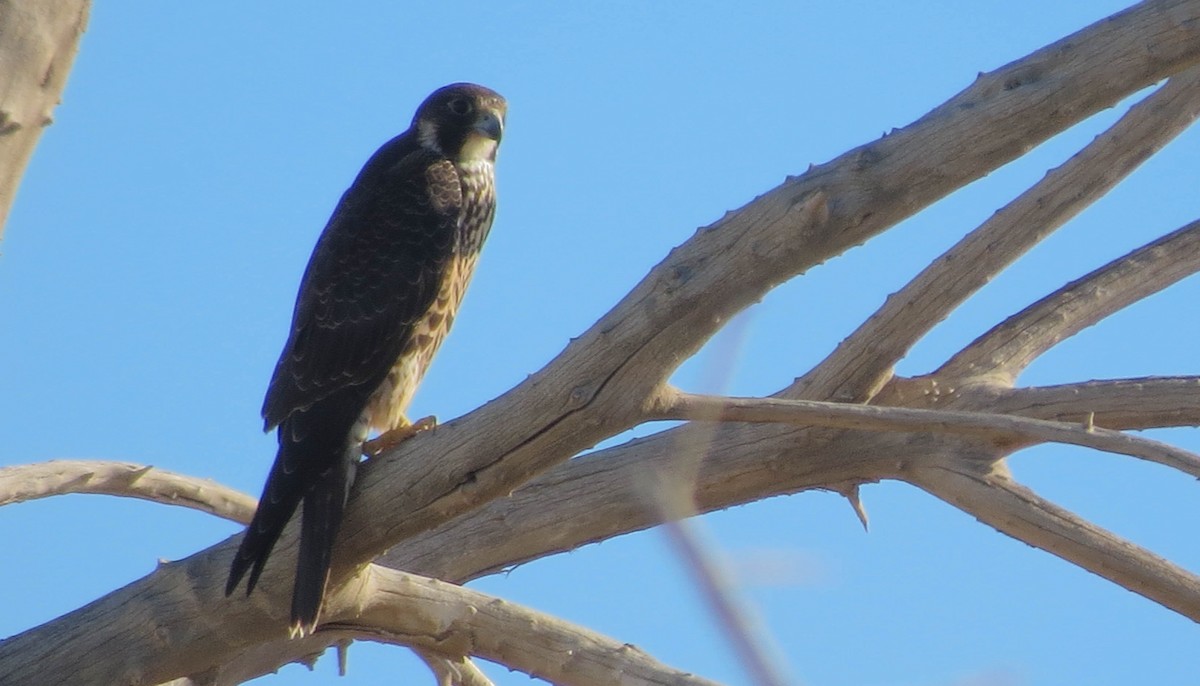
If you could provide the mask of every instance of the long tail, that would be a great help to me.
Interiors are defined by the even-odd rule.
[[[311,634],[318,621],[330,568],[333,548],[342,519],[350,485],[352,485],[357,459],[356,446],[354,450],[348,450],[342,464],[335,466],[322,476],[314,487],[304,498],[301,532],[292,602],[290,632],[293,637]]]
[[[246,592],[247,596],[253,591],[264,566],[284,528],[299,504],[305,490],[303,480],[299,473],[289,473],[285,467],[290,461],[285,451],[287,445],[281,444],[277,458],[266,483],[254,516],[233,559],[225,591],[226,596],[230,596],[248,570],[250,572]]]
[[[293,636],[311,633],[317,622],[329,573],[332,551],[358,461],[361,439],[354,417],[357,413],[353,406],[329,404],[294,412],[278,427],[279,449],[257,509],[231,565],[225,593],[230,595],[248,571],[247,596],[252,592],[278,539],[300,503],[304,504],[291,615],[291,632]]]

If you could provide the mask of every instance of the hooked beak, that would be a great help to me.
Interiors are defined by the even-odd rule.
[[[489,139],[499,142],[503,134],[503,121],[499,114],[493,110],[489,110],[484,111],[474,125],[474,130]]]

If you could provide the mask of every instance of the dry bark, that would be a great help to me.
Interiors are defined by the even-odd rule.
[[[44,128],[52,123],[52,112],[59,103],[84,30],[87,25],[90,8],[89,0],[66,0],[51,2],[23,2],[19,0],[0,0],[0,238],[20,180]]]
[[[128,463],[84,460],[53,460],[41,463],[0,468],[0,505],[71,493],[102,494],[137,498],[159,503],[193,508],[243,524],[249,523],[257,504],[251,496],[208,479],[195,478],[152,467]]]

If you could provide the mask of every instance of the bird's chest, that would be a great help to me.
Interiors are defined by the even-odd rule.
[[[490,166],[485,169],[466,169],[462,176],[463,202],[450,255],[440,277],[434,301],[428,311],[415,322],[410,344],[406,347],[405,356],[414,355],[420,361],[422,370],[426,367],[450,329],[474,272],[479,255],[490,228],[494,214],[494,191]]]
[[[480,251],[489,231],[494,212],[492,176],[488,173],[464,175],[463,184],[463,204],[451,250],[436,286],[436,293],[429,308],[413,322],[407,342],[387,378],[374,395],[367,411],[370,426],[383,432],[408,423],[404,414],[433,357],[449,332],[474,272]]]
[[[482,162],[464,166],[461,177],[463,200],[463,208],[459,218],[456,245],[457,251],[467,255],[477,255],[490,229],[494,215],[495,201],[494,176],[491,163]]]

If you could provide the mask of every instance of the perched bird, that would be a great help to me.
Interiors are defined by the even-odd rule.
[[[291,635],[311,634],[319,618],[335,540],[363,444],[372,429],[386,432],[372,443],[397,443],[418,429],[404,415],[411,398],[451,326],[492,223],[495,207],[494,164],[507,110],[502,96],[479,85],[459,83],[436,90],[418,107],[410,128],[381,147],[369,160],[336,207],[313,252],[299,288],[290,333],[272,377],[262,409],[266,432],[277,427],[278,451],[256,511],[231,566],[225,595],[231,594],[248,570],[247,595],[252,591],[279,535],[303,500],[300,541],[291,612]]]

